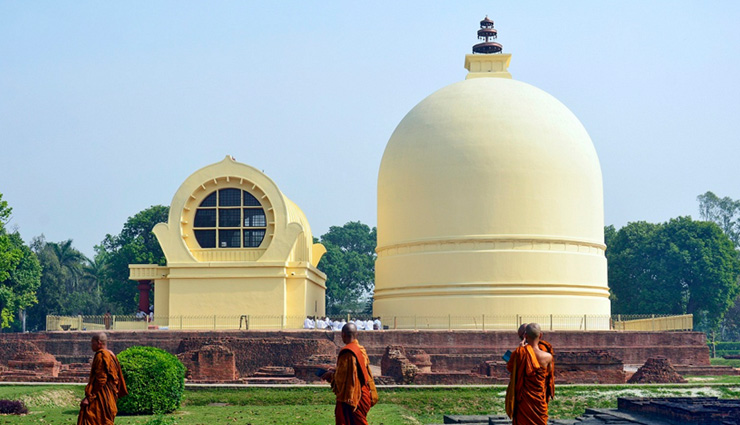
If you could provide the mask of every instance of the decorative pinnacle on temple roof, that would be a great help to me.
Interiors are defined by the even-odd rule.
[[[472,49],[473,53],[490,54],[497,53],[501,53],[503,48],[501,44],[493,41],[497,38],[497,31],[494,27],[494,23],[487,15],[480,23],[480,28],[477,33],[479,40],[485,40],[484,42],[474,45]]]

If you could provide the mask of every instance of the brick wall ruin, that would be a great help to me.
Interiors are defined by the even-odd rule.
[[[316,381],[315,370],[331,367],[342,344],[339,332],[292,330],[288,331],[126,331],[110,332],[109,348],[117,353],[133,345],[154,346],[181,357],[188,367],[190,378],[195,381],[244,382],[273,382]],[[666,357],[679,368],[700,369],[710,368],[709,355],[704,334],[696,332],[620,332],[612,331],[566,332],[546,332],[545,338],[555,347],[558,382],[616,382],[620,379],[619,364],[641,365],[650,357]],[[518,344],[515,332],[485,331],[435,331],[368,331],[360,333],[360,341],[366,348],[372,364],[379,367],[388,346],[401,347],[408,362],[418,368],[413,383],[490,383],[507,380],[502,373],[501,355]],[[40,352],[49,354],[62,365],[55,380],[84,380],[86,370],[92,357],[89,332],[45,332],[28,334],[0,334],[0,367],[8,367],[8,361],[19,353],[34,347]],[[293,370],[294,377],[284,376],[286,370]]]

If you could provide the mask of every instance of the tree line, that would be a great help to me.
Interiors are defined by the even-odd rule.
[[[693,220],[689,217],[678,217],[664,223],[632,222],[617,231],[612,225],[605,228],[606,255],[608,263],[608,277],[614,314],[694,314],[694,328],[712,334],[718,333],[722,340],[740,340],[740,202],[727,197],[720,198],[710,191],[697,197],[701,221]]]
[[[679,216],[664,223],[632,222],[619,229],[612,226],[605,227],[607,263],[613,314],[694,314],[696,330],[716,331],[722,340],[740,340],[740,201],[718,197],[710,191],[698,197],[701,221]],[[133,281],[128,280],[128,264],[167,264],[152,229],[156,223],[167,222],[169,208],[161,205],[150,207],[129,218],[118,235],[107,234],[96,248],[94,258],[88,258],[73,246],[73,240],[49,242],[42,235],[25,244],[18,232],[5,229],[12,210],[0,196],[0,329],[18,331],[22,329],[24,318],[27,330],[44,330],[46,315],[70,315],[133,314],[137,311],[139,294]],[[377,229],[360,222],[349,222],[342,226],[333,226],[315,242],[323,243],[327,250],[317,267],[327,275],[326,310],[329,315],[371,313],[376,253]]]

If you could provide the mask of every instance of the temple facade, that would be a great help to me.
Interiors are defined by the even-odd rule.
[[[403,316],[497,316],[526,316],[526,320],[551,323],[559,317],[610,316],[610,305],[603,228],[603,194],[600,164],[590,137],[575,115],[553,96],[529,84],[513,80],[508,68],[512,55],[503,53],[491,20],[486,18],[477,34],[482,40],[464,60],[468,78],[436,91],[413,108],[398,125],[387,144],[380,167],[378,181],[378,240],[373,315],[384,317]],[[597,326],[608,329],[608,319]]]
[[[157,224],[153,229],[167,260],[167,266],[134,264],[129,266],[131,279],[138,282],[140,293],[140,310],[149,311],[149,289],[154,286],[154,326],[180,326],[169,321],[187,317],[241,318],[245,320],[251,316],[273,316],[301,322],[306,315],[323,315],[325,311],[325,275],[315,267],[326,250],[321,244],[314,244],[309,223],[300,208],[286,197],[269,177],[251,166],[237,162],[228,155],[223,161],[202,168],[187,178],[174,195],[170,208],[168,222]],[[230,322],[226,327],[235,328]]]

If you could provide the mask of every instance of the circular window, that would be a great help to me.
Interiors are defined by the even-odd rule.
[[[228,188],[214,191],[203,200],[196,211],[193,225],[195,237],[201,248],[258,248],[266,235],[267,223],[264,209],[258,199],[248,192],[240,189]]]

